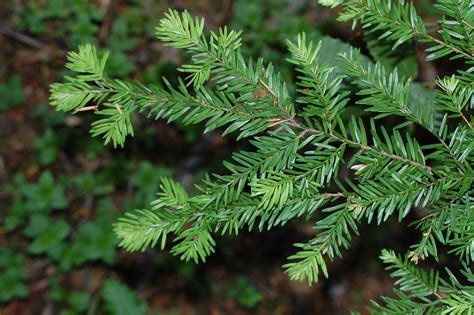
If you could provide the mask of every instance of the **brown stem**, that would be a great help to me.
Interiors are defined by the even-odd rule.
[[[43,43],[29,36],[19,32],[15,30],[7,24],[1,21],[0,22],[0,33],[4,34],[22,43],[37,49],[42,49],[47,46]]]

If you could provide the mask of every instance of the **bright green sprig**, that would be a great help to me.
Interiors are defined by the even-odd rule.
[[[189,74],[188,83],[197,87],[202,85],[211,78],[217,85],[219,90],[224,90],[230,93],[238,93],[237,102],[247,102],[251,100],[257,103],[270,103],[279,109],[285,118],[290,118],[294,116],[294,109],[285,84],[281,79],[279,74],[275,74],[271,64],[265,67],[262,58],[255,62],[251,58],[247,63],[239,49],[241,42],[241,32],[229,31],[225,28],[212,33],[209,41],[203,33],[203,20],[193,19],[186,10],[181,15],[177,12],[170,10],[160,22],[160,26],[156,28],[157,37],[170,46],[185,49],[191,56],[193,64],[182,66],[180,70]]]
[[[385,69],[379,64],[370,64],[367,68],[363,66],[360,60],[360,52],[357,50],[352,50],[348,55],[344,54],[340,56],[345,62],[344,70],[348,76],[356,78],[355,83],[362,88],[357,93],[363,97],[357,102],[363,105],[370,106],[368,110],[379,113],[375,118],[382,118],[391,115],[400,115],[420,125],[429,130],[434,129],[434,113],[431,104],[422,102],[410,104],[410,81],[401,81],[396,70],[390,73],[386,73]]]
[[[451,53],[449,47],[446,47],[446,44],[456,47],[455,53],[461,57],[468,57],[472,62],[474,58],[474,3],[469,0],[438,0],[435,6],[443,16],[439,21],[440,29],[438,32],[440,34],[443,41],[438,43],[439,44],[429,49],[432,54],[426,58],[435,57],[440,57]]]
[[[474,311],[474,290],[472,286],[462,285],[451,271],[447,270],[449,277],[449,282],[442,279],[439,275],[439,273],[432,270],[428,273],[416,266],[408,260],[408,257],[402,257],[389,250],[383,250],[380,257],[387,266],[387,270],[392,270],[391,276],[397,279],[395,283],[400,289],[394,290],[398,298],[381,297],[385,304],[384,306],[372,300],[373,308],[370,308],[371,314],[470,314]],[[462,273],[471,281],[473,274],[469,268],[465,268]]]
[[[287,60],[297,66],[296,70],[301,74],[297,83],[301,88],[297,91],[304,96],[297,99],[298,103],[305,104],[305,116],[310,117],[315,116],[319,117],[326,131],[332,130],[336,119],[349,101],[347,90],[341,93],[341,84],[344,76],[340,75],[333,75],[333,69],[319,64],[318,55],[321,48],[321,41],[317,46],[311,41],[306,41],[306,35],[303,33],[298,36],[296,43],[288,41],[289,52],[293,55]]]
[[[307,279],[308,283],[318,282],[320,271],[327,279],[328,273],[326,263],[323,257],[328,256],[331,261],[337,256],[342,257],[340,247],[347,249],[350,245],[351,237],[351,233],[357,233],[357,222],[354,214],[358,208],[349,202],[346,204],[342,204],[325,209],[324,212],[330,213],[327,217],[317,222],[314,229],[318,231],[317,237],[305,244],[295,244],[296,247],[301,248],[297,253],[289,257],[290,262],[283,266],[291,279],[300,281]]]
[[[472,128],[474,126],[473,122],[469,120],[467,114],[468,110],[473,108],[474,100],[474,89],[469,86],[464,86],[456,76],[449,77],[445,77],[436,81],[440,89],[438,93],[436,101],[438,107],[442,110],[452,113],[451,118],[461,118],[463,123]]]
[[[394,49],[403,43],[419,35],[426,36],[427,32],[424,23],[417,14],[415,7],[411,1],[397,0],[377,1],[379,0],[353,0],[344,2],[344,10],[340,17],[341,21],[353,20],[355,25],[356,21],[361,23],[363,28],[368,28],[371,32],[384,31],[378,38],[394,41],[393,47]]]
[[[86,44],[79,47],[77,52],[70,52],[68,55],[68,61],[65,66],[69,69],[77,73],[82,73],[76,77],[82,81],[100,81],[104,76],[104,71],[105,67],[109,54],[108,52],[104,53],[102,57],[98,57],[97,51],[91,44]]]
[[[344,4],[344,9],[339,18],[342,22],[352,20],[354,28],[356,23],[360,23],[362,27],[370,32],[380,33],[379,39],[393,42],[393,49],[414,38],[435,44],[428,49],[427,60],[434,60],[453,54],[457,58],[462,58],[472,63],[474,59],[473,43],[474,7],[471,0],[452,0],[438,1],[437,8],[444,17],[439,21],[441,40],[429,33],[423,21],[418,15],[412,1],[398,0],[389,0],[385,1],[373,0],[319,1],[320,4],[335,6]]]

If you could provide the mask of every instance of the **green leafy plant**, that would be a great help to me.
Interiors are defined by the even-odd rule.
[[[67,297],[67,301],[69,306],[70,306],[70,310],[64,311],[61,313],[65,315],[81,314],[87,311],[89,305],[90,297],[87,293],[83,292],[70,292]]]
[[[135,292],[131,290],[124,284],[115,280],[109,279],[104,282],[104,285],[102,291],[102,297],[104,301],[105,305],[106,314],[122,315],[133,314],[145,314],[146,308],[146,304],[139,299]]]
[[[255,307],[263,298],[262,294],[256,287],[251,280],[243,276],[239,276],[234,279],[227,291],[227,296],[228,296],[234,299],[241,305],[249,309]]]
[[[24,212],[32,214],[35,213],[40,213],[49,212],[66,208],[68,204],[68,201],[66,197],[66,188],[63,182],[55,180],[51,172],[47,171],[42,173],[36,182],[27,182],[22,174],[17,174],[14,179],[11,187],[6,188],[16,193],[18,189],[19,194],[16,194],[17,198],[17,202],[21,204]]]
[[[33,254],[38,254],[47,253],[51,257],[55,257],[61,249],[61,242],[69,235],[70,227],[68,223],[63,220],[51,223],[46,217],[34,216],[30,222],[30,228],[26,230],[29,237],[35,237],[29,248],[29,252]]]
[[[13,195],[12,205],[4,212],[5,218],[2,227],[7,233],[8,246],[0,249],[0,286],[1,290],[0,303],[8,302],[14,299],[26,298],[28,294],[28,287],[24,284],[36,275],[27,275],[24,269],[24,257],[13,252],[13,247],[27,245],[24,250],[29,253],[28,260],[30,264],[36,260],[42,261],[59,273],[59,278],[74,269],[78,270],[84,267],[85,263],[92,261],[101,261],[109,265],[115,263],[117,248],[117,239],[114,234],[109,232],[116,217],[110,210],[115,207],[109,199],[100,199],[96,204],[94,219],[76,226],[71,224],[65,217],[66,212],[62,212],[61,218],[52,215],[52,211],[67,208],[72,196],[66,196],[66,183],[62,180],[55,180],[51,172],[45,170],[35,182],[29,182],[21,175],[16,175],[11,185],[6,185],[5,192]],[[64,288],[55,288],[53,284],[48,290],[51,299],[61,305],[65,310],[60,314],[83,314],[89,305],[82,303],[90,297],[84,293],[70,291]],[[69,184],[84,182],[73,177]],[[95,194],[104,194],[103,190],[110,186],[92,192]]]
[[[20,77],[15,75],[10,78],[4,83],[0,83],[0,94],[3,95],[2,99],[0,102],[0,112],[5,111],[17,107],[21,105],[25,102],[25,96],[22,89]]]
[[[116,249],[117,241],[116,236],[106,231],[108,230],[103,227],[110,227],[114,219],[114,217],[107,208],[99,208],[96,214],[95,220],[79,225],[76,232],[73,243],[70,250],[74,265],[80,265],[86,262],[99,260],[110,265],[114,263],[116,258]]]
[[[399,74],[392,61],[382,60],[373,63],[356,49],[341,49],[337,62],[332,58],[324,58],[326,41],[314,42],[303,32],[288,42],[289,62],[294,65],[298,74],[296,95],[291,95],[286,84],[273,66],[262,59],[246,59],[241,52],[242,33],[224,28],[205,34],[204,20],[171,10],[161,20],[156,30],[157,37],[169,46],[182,49],[190,55],[191,63],[179,67],[186,77],[174,86],[164,79],[165,87],[130,82],[109,78],[104,72],[108,54],[98,54],[93,46],[85,45],[70,54],[66,67],[78,74],[51,86],[51,104],[61,111],[77,112],[93,108],[98,118],[92,125],[91,133],[116,146],[123,146],[127,137],[134,134],[131,116],[136,112],[145,112],[150,119],[180,120],[187,124],[205,123],[205,133],[223,127],[223,136],[232,133],[239,139],[248,139],[254,150],[234,152],[231,161],[223,162],[228,173],[208,175],[196,188],[197,193],[191,197],[180,184],[170,179],[162,180],[161,190],[150,208],[126,213],[114,226],[121,246],[131,251],[144,250],[157,244],[163,249],[169,237],[174,235],[173,254],[184,260],[203,261],[216,250],[215,234],[236,234],[244,228],[270,229],[299,217],[312,221],[317,213],[314,238],[306,243],[295,244],[298,250],[284,267],[291,279],[317,282],[322,275],[328,277],[327,262],[341,256],[364,221],[381,224],[394,215],[402,223],[414,207],[422,210],[423,217],[414,223],[420,232],[420,241],[412,246],[404,259],[385,249],[380,256],[393,272],[399,286],[396,298],[384,298],[384,304],[373,303],[372,313],[473,313],[474,285],[464,285],[448,270],[448,280],[444,280],[435,272],[426,273],[414,264],[431,256],[438,260],[439,244],[446,245],[464,266],[463,274],[469,283],[474,278],[468,266],[474,258],[473,154],[474,138],[472,113],[474,48],[472,42],[473,6],[470,0],[438,0],[436,8],[440,14],[438,36],[428,31],[412,3],[403,1],[345,0],[340,20],[359,22],[369,34],[376,34],[379,41],[395,50],[416,40],[428,46],[427,61],[448,57],[463,65],[453,75],[438,79],[434,98],[411,80],[415,73]],[[321,1],[324,5],[338,6],[344,1]],[[372,49],[374,59],[386,55]],[[422,131],[429,136],[422,137],[412,131]],[[354,114],[354,105],[365,112]]]
[[[41,137],[35,138],[34,145],[38,152],[38,162],[43,165],[49,165],[53,163],[57,159],[58,153],[58,149],[61,143],[60,137],[58,137],[58,133],[55,132],[51,129],[46,129],[45,133]]]
[[[17,26],[30,32],[36,34],[42,34],[46,32],[48,23],[55,24],[59,21],[68,21],[61,27],[54,28],[54,36],[60,38],[69,35],[69,47],[75,47],[79,44],[87,42],[95,41],[95,35],[99,32],[99,28],[95,22],[102,20],[102,14],[97,5],[91,3],[85,0],[47,0],[33,0],[28,2],[23,6],[15,5],[15,10],[21,15],[21,19],[18,21]]]
[[[70,48],[75,48],[80,44],[97,42],[100,35],[100,28],[98,24],[104,20],[103,12],[97,3],[85,0],[54,0],[50,1],[40,0],[32,0],[23,5],[18,5],[13,9],[22,17],[17,22],[17,27],[25,30],[36,35],[47,35],[49,29],[53,29],[52,35],[58,39],[67,38],[67,43]],[[121,77],[128,76],[136,70],[136,66],[126,55],[137,46],[139,34],[144,32],[144,7],[148,5],[138,2],[129,5],[113,22],[106,40],[107,47],[113,52],[108,63],[108,73]],[[13,96],[16,94],[7,94]]]
[[[25,283],[27,276],[24,266],[24,257],[15,253],[11,248],[2,247],[0,250],[0,303],[7,301],[13,298],[24,298],[28,293],[28,288]]]

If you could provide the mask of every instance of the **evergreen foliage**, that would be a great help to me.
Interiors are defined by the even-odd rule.
[[[473,77],[474,51],[473,42],[474,4],[469,0],[438,0],[436,7],[440,14],[438,35],[430,33],[410,1],[397,0],[387,1],[366,0],[326,1],[320,3],[335,7],[344,3],[340,19],[360,23],[363,29],[377,34],[380,41],[389,43],[394,49],[407,42],[417,40],[428,44],[427,61],[445,57],[461,59],[465,66],[454,75],[438,79],[435,100],[411,97],[417,84],[378,62],[368,62],[356,48],[339,55],[341,68],[330,67],[321,57],[321,43],[315,43],[302,34],[288,44],[290,55],[287,61],[295,66],[298,76],[296,96],[292,96],[276,70],[261,59],[246,59],[240,51],[242,33],[223,28],[206,35],[203,19],[194,18],[187,12],[167,11],[156,29],[156,36],[167,45],[184,50],[192,62],[179,68],[186,76],[175,88],[164,78],[165,88],[109,78],[104,70],[108,55],[100,56],[92,46],[86,45],[69,54],[67,67],[78,74],[51,86],[51,103],[57,110],[78,112],[93,109],[100,118],[92,124],[91,133],[116,146],[123,146],[127,137],[134,134],[130,116],[135,112],[144,112],[151,119],[180,120],[187,124],[205,123],[205,132],[224,127],[223,135],[232,133],[239,139],[248,138],[255,150],[235,152],[231,161],[224,162],[227,173],[207,175],[197,188],[198,194],[190,196],[180,184],[170,179],[163,180],[158,197],[149,208],[127,213],[114,226],[122,246],[131,251],[144,250],[157,244],[164,248],[170,236],[175,242],[170,252],[185,260],[204,261],[215,249],[214,234],[236,234],[244,228],[269,229],[298,217],[312,221],[317,211],[316,237],[304,244],[295,244],[297,251],[284,266],[291,279],[317,282],[322,275],[328,277],[327,263],[338,257],[348,248],[362,221],[382,223],[395,214],[400,222],[417,206],[425,216],[413,224],[420,232],[420,239],[403,258],[388,250],[382,250],[381,257],[397,280],[396,298],[383,298],[383,304],[374,302],[371,311],[376,314],[397,313],[413,314],[429,313],[472,314],[474,305],[474,277],[468,266],[474,259],[473,139]],[[434,270],[427,273],[415,264],[430,256],[438,259],[439,244],[448,246],[465,267],[463,273],[470,285],[462,284],[448,269],[446,281]],[[367,113],[362,117],[351,116],[346,107],[352,104],[358,105]],[[399,118],[399,123],[391,131],[382,124],[387,116]],[[431,135],[428,143],[417,138],[412,128],[422,129]],[[353,176],[340,176],[349,171]]]

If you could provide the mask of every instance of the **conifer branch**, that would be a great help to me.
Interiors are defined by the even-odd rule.
[[[207,175],[191,197],[179,183],[163,178],[158,197],[149,208],[127,213],[113,227],[120,239],[120,245],[130,251],[141,250],[158,245],[163,249],[171,237],[174,242],[170,252],[184,260],[203,261],[216,250],[215,234],[236,234],[244,228],[269,229],[300,217],[311,222],[318,213],[315,237],[307,243],[295,245],[300,249],[284,267],[292,279],[317,282],[321,274],[328,276],[327,263],[347,249],[362,220],[369,222],[375,218],[379,224],[396,214],[401,222],[414,206],[428,212],[415,226],[422,233],[420,240],[404,258],[386,249],[380,256],[389,266],[401,289],[395,291],[397,298],[383,298],[384,306],[374,302],[371,311],[376,314],[437,311],[461,313],[472,308],[473,286],[463,286],[448,270],[449,282],[440,278],[437,272],[426,273],[412,264],[430,255],[438,259],[438,243],[444,244],[467,265],[474,260],[474,228],[472,222],[473,197],[474,128],[471,122],[473,77],[471,69],[437,81],[438,89],[434,101],[413,102],[409,99],[415,85],[377,63],[365,66],[358,51],[350,50],[341,55],[343,71],[329,66],[321,55],[322,43],[315,44],[303,34],[288,43],[289,59],[298,72],[296,96],[292,97],[277,71],[261,59],[245,59],[240,51],[241,33],[224,28],[205,34],[203,19],[192,18],[189,13],[171,10],[160,20],[156,35],[169,46],[184,50],[190,55],[190,63],[179,68],[188,76],[174,87],[164,78],[164,87],[111,79],[105,72],[108,53],[100,54],[90,45],[81,46],[78,51],[69,54],[67,67],[77,74],[51,86],[51,102],[58,110],[77,113],[93,110],[99,119],[92,123],[91,133],[116,146],[123,146],[126,138],[134,133],[131,116],[138,112],[152,119],[182,120],[185,124],[205,124],[205,133],[222,127],[222,135],[236,133],[237,139],[248,138],[253,149],[234,153],[229,161],[224,161],[225,174]],[[472,63],[472,6],[465,0],[439,0],[437,8],[444,17],[439,21],[441,40],[428,34],[412,3],[403,1],[347,0],[341,18],[363,23],[364,29],[382,34],[379,39],[394,41],[394,47],[418,38],[435,42],[428,60],[452,54]],[[406,126],[412,123],[420,125],[436,138],[419,144],[417,135],[408,132]],[[397,116],[406,121],[387,130],[378,119],[387,116]],[[364,105],[369,115],[357,118],[346,110],[347,105]],[[357,103],[343,81],[352,78],[353,88],[357,90]],[[323,0],[324,5],[337,6],[344,2],[339,0]],[[341,168],[344,163],[348,174],[341,180]],[[474,280],[469,270],[463,273],[469,280]]]
[[[470,32],[463,36],[458,33],[459,27],[451,21],[447,21],[443,19],[439,22],[442,27],[441,33],[443,40],[439,39],[428,33],[422,20],[417,14],[414,4],[403,0],[390,0],[382,2],[375,0],[350,0],[344,2],[344,10],[340,17],[341,22],[350,20],[354,21],[354,27],[356,22],[360,22],[364,28],[369,28],[370,31],[384,31],[378,39],[387,39],[395,42],[392,49],[394,49],[403,43],[416,37],[426,41],[435,43],[437,45],[427,49],[431,54],[427,56],[427,60],[432,60],[440,58],[453,53],[470,61],[474,61],[474,53],[471,41]],[[469,12],[472,8],[472,3],[470,4],[469,0],[457,0],[455,1],[440,1],[444,3],[437,6],[446,14],[452,12],[452,10],[442,10],[449,6],[463,5],[463,12]],[[470,42],[466,45],[458,40],[468,40]],[[461,23],[465,27],[466,23]]]

